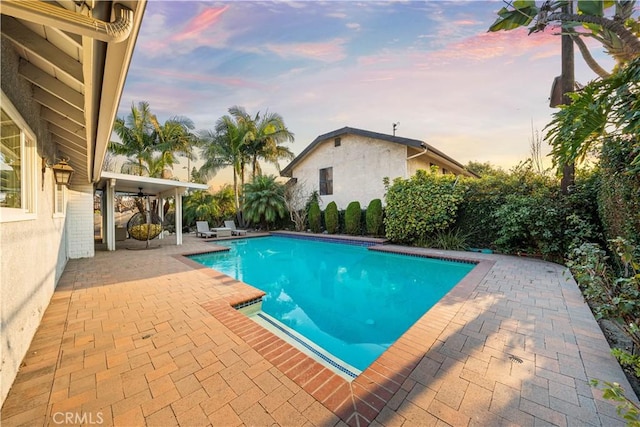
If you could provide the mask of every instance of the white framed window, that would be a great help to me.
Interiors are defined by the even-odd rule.
[[[55,218],[60,217],[64,217],[66,213],[66,200],[67,196],[66,191],[67,190],[66,186],[56,184],[54,179],[53,187],[54,185],[54,208],[53,217]]]
[[[0,109],[1,116],[0,133],[0,222],[30,220],[36,218],[37,183],[36,150],[36,136],[3,92],[2,93],[2,105]]]

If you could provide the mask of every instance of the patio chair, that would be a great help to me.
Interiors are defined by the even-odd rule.
[[[247,234],[247,230],[241,229],[237,229],[235,223],[235,221],[231,220],[227,220],[229,221],[224,221],[225,227],[231,229],[232,235],[240,236],[241,235],[245,235]]]
[[[196,221],[196,226],[197,228],[196,233],[196,237],[200,236],[205,237],[216,237],[216,232],[209,229],[209,226],[207,221]]]

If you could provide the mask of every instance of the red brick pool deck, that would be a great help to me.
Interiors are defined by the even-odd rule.
[[[590,379],[619,382],[635,400],[635,396],[573,280],[560,265],[532,259],[484,254],[411,249],[414,253],[477,260],[479,265],[375,362],[350,383],[237,312],[231,305],[256,297],[260,291],[185,259],[182,255],[211,250],[212,244],[185,234],[184,245],[174,247],[172,239],[153,242],[157,249],[139,250],[98,251],[94,258],[69,261],[0,414],[2,426],[49,426],[79,424],[131,426],[275,426],[345,426],[504,426],[624,426],[612,403],[603,399],[600,391],[588,385]],[[125,241],[120,246],[135,246],[136,242]],[[409,250],[386,245],[385,250]]]

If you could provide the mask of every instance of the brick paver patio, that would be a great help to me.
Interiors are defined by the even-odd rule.
[[[525,258],[413,249],[418,253],[479,260],[479,264],[470,274],[355,380],[348,382],[235,311],[230,305],[260,295],[260,291],[186,260],[181,254],[203,252],[213,248],[202,239],[186,236],[184,246],[173,246],[173,239],[153,242],[157,249],[97,252],[95,258],[70,260],[0,414],[3,426],[67,425],[256,426],[350,425],[419,426],[494,426],[507,425],[608,426],[625,425],[610,402],[603,400],[600,391],[589,386],[590,378],[620,382],[630,395],[634,395],[577,287],[560,265]],[[384,250],[407,250],[386,245]]]

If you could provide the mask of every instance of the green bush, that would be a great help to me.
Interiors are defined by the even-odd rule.
[[[603,226],[606,239],[613,239],[619,236],[636,244],[640,244],[640,173],[629,166],[631,159],[640,154],[631,144],[625,144],[615,140],[606,140],[603,145],[600,158],[600,164],[602,175],[602,181],[599,187],[598,202],[598,208]]]
[[[468,236],[458,228],[452,228],[442,231],[437,231],[425,239],[419,246],[449,250],[456,250],[460,251],[467,250],[469,246],[467,242]]]
[[[377,236],[382,234],[383,218],[383,214],[382,201],[379,199],[374,199],[368,204],[366,211],[366,226],[367,234],[370,235]]]
[[[463,197],[465,186],[464,181],[457,182],[455,175],[439,175],[421,170],[418,170],[416,174],[409,179],[396,178],[391,186],[387,185],[386,199],[387,203],[384,222],[387,237],[393,241],[403,243],[413,244],[425,239],[428,234],[448,228],[455,220],[458,207]]]
[[[336,234],[339,229],[339,215],[337,205],[335,202],[330,202],[327,206],[324,212],[324,216],[326,229],[329,234]]]
[[[555,196],[559,193],[554,194],[542,186],[538,192],[528,195],[522,195],[512,194],[507,196],[503,205],[492,213],[492,217],[498,225],[497,238],[494,242],[499,251],[506,253],[516,253],[523,252],[531,254],[539,254],[546,258],[553,258],[562,257],[563,213],[559,202]]]
[[[362,213],[360,203],[356,201],[349,203],[345,212],[345,230],[346,234],[355,235],[361,235],[361,217]]]
[[[308,217],[309,227],[312,232],[317,233],[321,232],[321,216],[322,214],[318,202],[312,201],[309,205]]]

